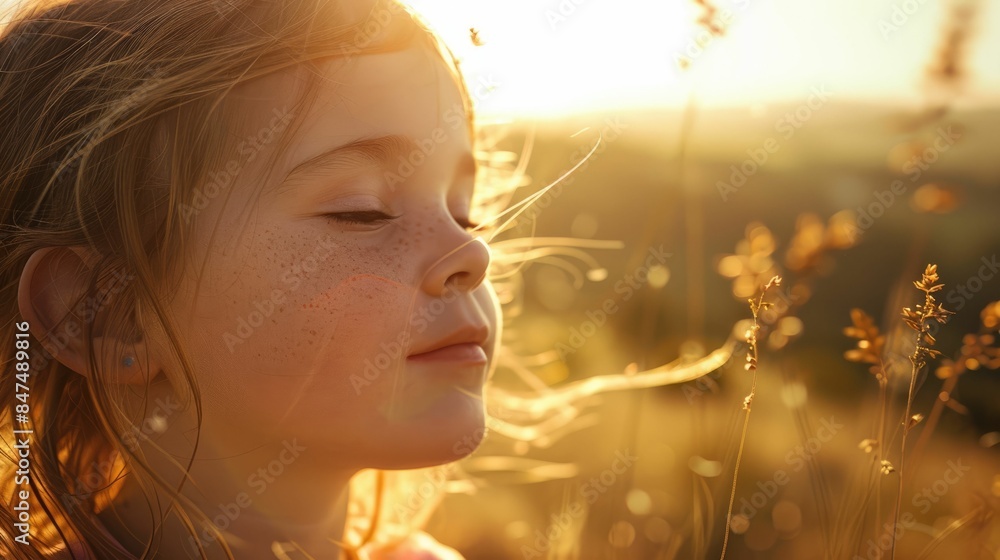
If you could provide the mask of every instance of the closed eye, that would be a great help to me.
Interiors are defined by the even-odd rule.
[[[369,211],[354,211],[325,214],[324,216],[341,224],[354,225],[375,225],[390,222],[401,216],[393,216],[377,210],[371,210]],[[467,230],[476,230],[481,228],[481,223],[473,222],[467,217],[455,218],[456,223]]]
[[[344,212],[325,214],[324,216],[329,218],[339,223],[358,225],[358,224],[367,225],[380,224],[389,222],[398,218],[400,216],[392,216],[380,211],[374,210],[368,211],[358,211]]]

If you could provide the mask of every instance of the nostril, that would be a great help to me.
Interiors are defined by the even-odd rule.
[[[484,281],[486,277],[485,271],[484,273],[475,275],[469,272],[461,272],[453,274],[449,279],[448,282],[453,288],[463,291],[472,291]]]

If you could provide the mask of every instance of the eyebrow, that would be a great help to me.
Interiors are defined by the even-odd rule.
[[[275,196],[289,189],[303,177],[328,171],[341,171],[365,165],[375,165],[390,170],[395,162],[400,169],[404,164],[399,157],[412,167],[420,167],[407,160],[413,153],[420,153],[425,160],[427,156],[413,139],[403,135],[387,135],[378,137],[358,139],[321,153],[295,165],[274,189]],[[478,165],[470,152],[464,152],[457,163],[454,171],[456,177],[475,175]],[[405,178],[409,176],[399,170],[394,170]]]

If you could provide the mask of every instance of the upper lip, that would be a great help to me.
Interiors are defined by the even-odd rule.
[[[417,349],[409,354],[411,356],[430,352],[453,345],[471,343],[484,346],[489,337],[489,330],[487,326],[467,324],[460,327],[425,347]]]

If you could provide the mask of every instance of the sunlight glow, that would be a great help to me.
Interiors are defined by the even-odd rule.
[[[715,2],[729,27],[723,37],[711,37],[696,23],[700,9],[690,0],[509,0],[505,2],[433,0],[409,0],[458,54],[473,85],[488,83],[494,88],[476,98],[484,113],[551,115],[617,107],[682,106],[692,88],[701,103],[711,105],[745,105],[802,99],[814,87],[826,85],[843,99],[919,103],[923,71],[939,45],[945,5],[939,0],[845,0],[837,2],[804,2],[792,0],[736,0]],[[1000,35],[988,31],[1000,28],[1000,9],[995,3],[981,2],[976,32],[969,46],[968,68],[973,77],[963,99],[968,102],[995,104],[1000,97],[1000,68],[991,57],[1000,52]],[[679,70],[676,60],[686,56],[692,62],[687,70]],[[474,46],[469,28],[475,28],[483,46]],[[911,14],[901,12],[904,2]]]

